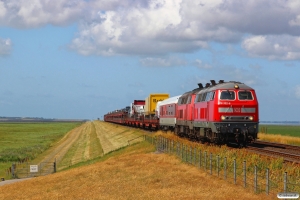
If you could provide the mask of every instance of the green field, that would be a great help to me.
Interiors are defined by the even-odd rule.
[[[261,133],[272,134],[278,134],[286,136],[300,137],[300,126],[294,125],[260,125],[260,131]]]
[[[0,176],[4,176],[5,170],[13,162],[18,162],[26,160],[26,159],[31,160],[35,158],[40,154],[46,150],[54,143],[63,137],[67,132],[81,124],[80,122],[41,122],[37,123],[0,123]]]

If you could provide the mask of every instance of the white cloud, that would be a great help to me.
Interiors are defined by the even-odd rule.
[[[83,21],[79,30],[79,34],[73,41],[71,47],[75,50],[84,55],[97,54],[103,55],[126,54],[167,54],[173,52],[190,52],[209,47],[208,43],[212,41],[219,42],[234,43],[238,42],[243,38],[245,34],[260,35],[279,35],[286,34],[295,35],[300,34],[300,27],[296,26],[299,14],[300,6],[296,0],[267,0],[261,1],[251,0],[247,1],[229,0],[226,1],[222,0],[172,0],[168,1],[162,0],[149,0],[135,6],[130,0],[122,1],[122,6],[117,7],[114,0],[110,7],[106,5],[104,7],[112,9],[108,11],[102,10],[96,16],[94,13],[92,21]],[[287,56],[291,59],[298,59],[298,52],[290,52]],[[101,5],[97,4],[97,6],[103,8],[103,4]]]
[[[4,2],[1,1],[0,4],[0,19],[4,17],[6,14],[6,10]]]
[[[82,55],[104,55],[127,54],[152,55],[164,55],[174,52],[192,52],[208,47],[210,42],[227,43],[238,43],[247,35],[253,35],[242,43],[252,56],[260,55],[272,59],[283,59],[288,60],[299,59],[300,55],[296,47],[289,48],[284,42],[289,42],[289,38],[300,34],[300,4],[298,0],[265,0],[261,1],[253,0],[244,1],[236,0],[100,0],[62,0],[54,2],[50,0],[1,0],[0,5],[0,25],[18,28],[35,28],[50,24],[60,26],[68,25],[72,23],[79,23],[79,31],[69,47]],[[274,35],[274,41],[270,42],[270,35]],[[277,45],[275,40],[280,40]],[[258,41],[260,36],[262,40]]]
[[[10,39],[1,39],[0,37],[0,56],[5,56],[10,54],[12,48],[12,44]]]
[[[23,0],[11,0],[7,1],[2,1],[0,4],[0,20],[0,24],[13,27],[20,28],[31,28],[43,26],[49,24],[57,25],[60,26],[68,24],[73,22],[79,20],[82,15],[83,11],[86,6],[85,1],[79,0],[62,0],[54,2],[50,0],[33,0],[29,1]]]
[[[295,88],[295,94],[296,98],[300,99],[300,85],[297,85]]]
[[[287,6],[291,11],[291,12],[296,14],[296,16],[295,16],[289,21],[289,25],[292,26],[300,26],[300,12],[299,14],[300,6],[300,1],[296,0],[289,0],[291,1],[287,1]]]
[[[167,54],[170,52],[187,52],[194,51],[200,48],[207,47],[207,43],[196,39],[189,40],[189,35],[183,33],[178,27],[182,20],[180,13],[180,5],[181,1],[177,0],[169,1],[156,0],[158,1],[149,1],[149,5],[146,7],[133,7],[126,10],[117,11],[99,12],[98,14],[98,18],[91,22],[81,22],[79,36],[73,40],[71,47],[73,49],[84,55],[97,54],[103,55],[126,54],[134,54],[147,55],[151,54],[156,55]]]
[[[289,24],[292,26],[300,26],[300,15],[299,15],[294,19],[289,21]]]
[[[260,57],[271,59],[288,60],[296,60],[300,59],[300,37],[289,36],[285,35],[286,36],[254,36],[247,38],[243,41],[242,46],[251,56]]]

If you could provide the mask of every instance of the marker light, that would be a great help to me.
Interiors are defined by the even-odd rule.
[[[250,116],[249,119],[250,120],[252,121],[253,120],[253,116]]]
[[[221,120],[225,120],[227,118],[225,116],[221,116]]]

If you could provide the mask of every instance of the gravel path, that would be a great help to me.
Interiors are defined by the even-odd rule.
[[[27,180],[31,179],[33,178],[24,178],[22,179],[15,179],[2,181],[0,182],[0,186],[14,183]]]

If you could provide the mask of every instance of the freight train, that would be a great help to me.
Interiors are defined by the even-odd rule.
[[[170,98],[168,94],[151,94],[144,100],[135,100],[131,105],[126,108],[107,113],[104,117],[104,121],[153,130],[162,130],[166,131],[171,130],[177,135],[183,137],[187,137],[193,140],[218,144],[236,143],[240,146],[245,146],[249,143],[253,142],[257,139],[257,135],[259,128],[259,109],[257,97],[254,89],[241,82],[233,81],[225,82],[221,79],[218,83],[212,79],[210,83],[206,83],[204,87],[200,82],[197,88],[181,95]]]

